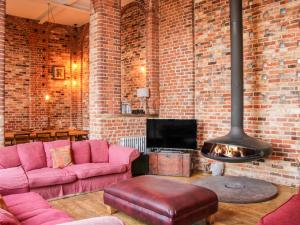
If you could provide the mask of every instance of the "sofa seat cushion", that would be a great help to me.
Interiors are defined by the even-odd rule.
[[[9,212],[5,210],[0,208],[0,224],[3,225],[21,225],[20,223],[14,215]]]
[[[69,166],[71,167],[67,167],[64,169],[74,173],[75,173],[78,179],[86,179],[86,178],[99,176],[113,174],[121,173],[126,172],[127,168],[127,166],[123,164],[100,163],[88,163],[86,164],[80,164]]]
[[[23,193],[28,191],[28,183],[26,175],[22,167],[13,167],[15,168],[1,169],[0,170],[0,194],[4,195],[20,193]]]
[[[59,224],[69,222],[74,220],[68,215],[64,212],[53,208],[48,208],[50,209],[44,209],[35,211],[35,215],[26,219],[27,220],[22,220],[22,225],[57,225]]]
[[[272,212],[266,215],[262,218],[261,219],[258,224],[261,225],[299,225],[300,217],[300,196],[299,194],[291,197],[288,201]]]
[[[68,222],[72,220],[67,214],[61,211],[54,209],[49,205],[47,201],[42,198],[39,194],[32,192],[20,194],[4,196],[4,199],[7,204],[9,211],[16,216],[17,219],[24,225],[51,225]]]
[[[44,200],[39,194],[32,192],[27,192],[29,193],[18,194],[8,195],[3,197],[5,202],[6,202],[9,212],[10,212],[17,217],[19,221],[25,220],[28,218],[32,217],[36,210],[47,209],[51,208],[47,201]]]
[[[17,167],[21,165],[21,164],[17,150],[17,148],[15,144],[14,146],[2,147],[0,147],[0,169],[4,169],[13,167]]]
[[[69,183],[73,182],[77,179],[75,174],[70,171],[62,169],[47,168],[43,168],[41,169],[34,170],[27,172],[27,174],[29,183],[29,187],[32,188],[42,187]]]

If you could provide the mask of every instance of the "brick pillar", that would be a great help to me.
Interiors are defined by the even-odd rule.
[[[146,50],[147,72],[147,86],[150,90],[150,97],[148,101],[149,114],[159,114],[159,29],[158,6],[158,0],[147,0],[146,3]]]
[[[100,136],[101,118],[106,115],[115,115],[120,113],[121,91],[121,63],[120,40],[120,17],[121,5],[120,0],[91,0],[92,12],[90,19],[90,79],[89,77],[90,85],[89,105],[90,121],[90,132],[92,139]]]
[[[0,145],[1,147],[4,143],[4,52],[5,34],[5,9],[6,1],[4,0],[0,0]]]

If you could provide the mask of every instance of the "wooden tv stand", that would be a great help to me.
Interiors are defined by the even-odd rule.
[[[159,152],[152,152],[148,153],[149,155],[149,174],[154,175],[158,175],[179,176],[190,177],[191,175],[191,154],[189,153],[172,151],[161,151]]]

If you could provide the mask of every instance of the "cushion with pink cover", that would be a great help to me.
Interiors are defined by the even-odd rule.
[[[22,220],[22,225],[56,225],[62,223],[73,221],[73,219],[63,211],[52,208],[47,209],[39,210],[37,214],[25,220]]]
[[[0,169],[10,168],[13,167],[17,167],[21,165],[21,164],[17,150],[17,148],[15,144],[14,146],[2,147],[0,147]]]
[[[29,171],[27,174],[28,179],[29,183],[29,187],[32,188],[42,187],[69,183],[74,182],[77,178],[75,174],[71,171],[61,169],[57,169],[51,168],[45,167],[47,168],[43,168]]]
[[[46,155],[47,162],[47,166],[51,168],[53,166],[51,156],[50,149],[57,148],[70,145],[70,141],[66,140],[57,140],[59,141],[46,142],[42,143],[44,144],[44,148]]]
[[[0,224],[3,225],[21,225],[20,223],[14,215],[7,211],[0,208]]]
[[[72,147],[73,159],[75,164],[79,164],[90,163],[91,161],[91,155],[90,146],[89,142],[85,141],[80,141],[76,142],[72,142]]]
[[[91,177],[100,176],[104,175],[121,173],[126,172],[127,168],[127,165],[121,164],[100,163],[90,163],[86,164],[80,164],[69,166],[64,169],[72,172],[76,174],[76,175],[79,179],[83,179]]]
[[[300,196],[299,194],[291,197],[288,201],[272,212],[266,215],[259,221],[258,225],[299,225],[300,217]]]
[[[104,163],[109,161],[109,156],[108,152],[109,146],[108,142],[103,140],[89,140],[90,147],[91,151],[91,162],[96,163]]]
[[[20,166],[21,167],[16,167],[4,169],[0,169],[0,194],[4,195],[20,193],[28,192],[28,183],[26,175],[22,167]]]
[[[39,194],[32,192],[20,194],[4,196],[4,199],[8,207],[9,211],[15,215],[22,225],[52,225],[72,221],[73,219],[65,213],[61,211],[54,209],[49,205],[47,201],[42,198]]]
[[[47,201],[42,198],[39,194],[32,192],[27,192],[29,193],[18,194],[8,195],[3,197],[4,200],[10,212],[13,214],[21,221],[25,220],[35,215],[37,210],[47,209],[51,208]]]
[[[76,221],[60,224],[58,225],[124,225],[124,223],[116,217],[110,216],[105,216],[101,217],[98,217],[92,218]]]
[[[46,159],[44,150],[42,142],[33,142],[31,143],[21,144],[17,145],[17,149],[19,156],[20,160],[25,171],[29,171],[35,169],[46,167]]]

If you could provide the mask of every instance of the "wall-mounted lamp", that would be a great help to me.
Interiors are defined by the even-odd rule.
[[[48,101],[50,100],[50,95],[46,94],[45,96],[45,100]]]
[[[72,86],[76,86],[77,84],[77,80],[72,80]]]
[[[146,72],[146,67],[145,66],[141,66],[140,68],[140,72],[143,74],[147,73]]]
[[[78,68],[78,64],[75,62],[73,63],[72,64],[72,69],[75,70]]]

